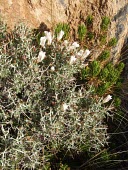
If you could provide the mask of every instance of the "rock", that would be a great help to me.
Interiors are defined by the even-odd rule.
[[[122,102],[121,105],[122,111],[123,109],[125,113],[128,113],[128,36],[125,40],[124,45],[124,47],[121,52],[123,57],[122,58],[126,60],[124,60],[125,66],[125,68],[124,68],[122,76],[123,80],[122,88],[120,94]]]
[[[65,2],[62,0],[58,1],[48,0],[19,0],[21,1],[13,0],[0,0],[0,14],[1,14],[3,19],[7,22],[10,27],[13,28],[16,23],[20,21],[22,21],[26,23],[30,26],[34,27],[34,28],[39,26],[41,22],[47,23],[46,24],[47,26],[51,28],[55,22],[61,22],[65,21],[66,17],[65,12]]]
[[[113,33],[111,34],[115,34],[116,38],[118,39],[118,43],[116,47],[117,48],[112,50],[114,51],[115,50],[115,51],[114,54],[115,52],[114,62],[116,62],[118,60],[120,52],[121,52],[121,48],[122,48],[126,38],[128,37],[128,3],[125,3],[127,4],[123,4],[125,5],[121,8],[118,7],[119,11],[118,9],[116,15],[115,14],[112,21],[113,25],[111,25],[111,30],[113,30]]]
[[[111,24],[109,29],[108,38],[109,39],[116,36],[118,40],[118,44],[114,49],[113,47],[112,53],[114,57],[114,63],[119,57],[119,55],[125,39],[128,33],[128,4],[127,0],[72,0],[19,0],[21,1],[13,0],[0,0],[0,13],[2,17],[8,24],[12,29],[17,22],[22,21],[26,23],[30,26],[34,28],[35,28],[39,27],[41,23],[45,23],[46,24],[48,28],[52,29],[55,24],[61,22],[68,22],[70,25],[72,31],[72,35],[76,38],[77,28],[78,24],[85,21],[88,15],[93,15],[94,17],[93,27],[93,31],[97,32],[97,35],[100,30],[100,26],[102,21],[102,17],[105,16],[109,16],[111,19]],[[99,55],[99,52],[97,52],[96,55]]]

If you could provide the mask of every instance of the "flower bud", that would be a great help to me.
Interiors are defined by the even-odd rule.
[[[44,31],[46,38],[48,41],[48,45],[51,45],[52,41],[52,37],[51,32],[45,31]]]
[[[45,48],[46,37],[44,36],[45,37],[41,37],[40,40],[40,45]]]
[[[55,67],[53,65],[51,68],[51,71],[55,71]]]
[[[45,56],[46,57],[45,53],[47,52],[40,51],[38,55],[37,63],[42,62],[40,61],[44,60]]]
[[[57,41],[60,41],[62,38],[64,34],[64,31],[61,30],[59,34],[57,36]]]
[[[112,98],[112,96],[110,95],[106,95],[108,96],[103,99],[103,103],[105,103],[109,102]]]

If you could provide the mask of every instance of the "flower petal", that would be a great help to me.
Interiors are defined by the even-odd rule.
[[[57,41],[60,41],[62,38],[64,34],[64,31],[62,29],[59,34],[57,36]]]
[[[40,40],[40,45],[43,47],[45,47],[46,37],[44,36],[45,37],[41,37]]]
[[[40,51],[38,55],[37,63],[38,61],[38,63],[42,61],[42,59],[43,61],[46,56],[45,53],[47,52]]]
[[[70,61],[69,60],[70,65],[74,64],[77,59],[75,56],[71,56]]]
[[[51,32],[45,31],[44,31],[46,38],[48,41],[48,45],[51,45],[53,37],[52,39],[52,37]]]
[[[112,98],[112,96],[110,95],[106,95],[108,96],[103,99],[103,103],[105,103],[109,102]]]

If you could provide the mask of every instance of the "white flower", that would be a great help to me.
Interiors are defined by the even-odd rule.
[[[64,40],[63,44],[66,46],[67,46],[69,42],[67,41],[69,40]]]
[[[79,47],[79,44],[77,42],[75,42],[71,45],[74,46],[75,48]]]
[[[71,56],[70,61],[69,60],[70,65],[74,64],[77,59],[75,56]]]
[[[103,103],[105,103],[109,102],[112,98],[112,96],[110,95],[106,95],[108,96],[103,99]]]
[[[84,52],[84,50],[80,50],[77,54],[78,56],[82,56]]]
[[[40,45],[43,47],[45,47],[46,37],[44,36],[45,37],[41,37],[40,40]]]
[[[51,45],[52,41],[52,37],[51,32],[45,31],[44,31],[46,38],[48,41],[48,45]]]
[[[76,42],[75,42],[68,48],[71,50],[73,50],[79,47],[79,44]]]
[[[64,31],[61,30],[59,34],[57,36],[57,41],[60,41],[62,38],[64,34]]]
[[[81,60],[85,60],[90,53],[91,52],[87,49],[88,50],[83,51],[85,50],[81,50],[76,54],[79,58],[80,57]]]
[[[66,103],[62,103],[61,107],[61,111],[63,111],[63,112],[67,110],[68,109],[68,105]]]
[[[88,58],[87,57],[90,53],[90,52],[87,48],[83,54],[82,58],[84,59]]]
[[[46,56],[45,53],[47,52],[40,51],[38,55],[37,63],[38,61],[38,63],[42,61],[42,59],[43,61]]]
[[[55,71],[55,67],[53,65],[51,68],[51,71]]]
[[[79,96],[82,97],[83,95],[82,94],[82,90],[77,91],[79,92]]]

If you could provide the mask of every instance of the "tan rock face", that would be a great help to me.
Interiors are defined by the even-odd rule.
[[[58,22],[65,21],[65,8],[63,2],[62,0],[62,2],[50,0],[19,0],[21,1],[13,0],[0,0],[0,13],[4,19],[6,22],[7,20],[8,25],[12,28],[15,24],[16,23],[20,21],[26,22],[29,25],[33,27],[38,27],[42,21],[48,25],[48,27],[51,27],[56,21]]]
[[[76,32],[77,30],[77,26],[82,20],[84,23],[88,15],[90,15],[90,14],[94,16],[93,26],[93,30],[98,33],[100,31],[100,27],[103,15],[104,16],[109,16],[111,20],[111,24],[109,29],[108,38],[109,39],[115,37],[118,39],[118,43],[116,47],[113,49],[113,53],[115,61],[116,63],[116,58],[118,58],[122,47],[123,46],[125,37],[128,37],[128,1],[126,0],[86,0],[76,1],[72,0],[68,6],[67,13],[68,17],[68,21],[70,24],[72,28],[72,31]],[[99,52],[97,50],[95,54],[95,58],[99,53],[101,49],[99,49]]]
[[[81,22],[85,22],[86,18],[90,14],[94,16],[93,30],[97,32],[99,32],[102,17],[106,15],[110,17],[112,21],[111,24],[109,31],[108,38],[110,38],[115,36],[119,39],[117,47],[113,49],[113,54],[118,57],[118,53],[120,53],[123,43],[124,45],[124,40],[127,35],[128,31],[128,0],[73,0],[18,0],[0,0],[0,13],[2,17],[8,24],[11,28],[19,21],[22,21],[35,28],[39,27],[42,21],[43,22],[49,27],[47,28],[52,28],[56,23],[63,22],[68,22],[71,27],[72,33],[75,37],[77,29],[77,25],[81,23]]]

